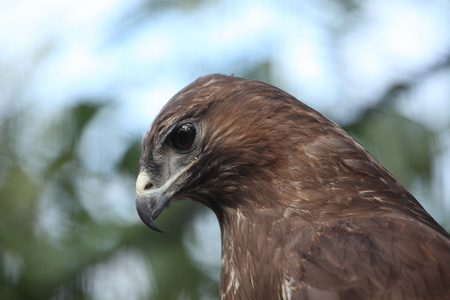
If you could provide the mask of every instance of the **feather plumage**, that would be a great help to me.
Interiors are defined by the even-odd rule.
[[[162,110],[144,139],[140,167],[141,173],[148,177],[148,188],[139,187],[138,199],[140,216],[151,227],[156,226],[153,222],[163,208],[158,196],[168,179],[173,180],[164,195],[170,195],[170,201],[186,198],[201,202],[212,209],[218,217],[222,234],[222,254],[221,299],[450,299],[450,239],[448,233],[431,217],[408,191],[358,143],[336,124],[283,91],[263,82],[222,75],[210,75],[198,79],[175,95]],[[177,150],[167,137],[176,134],[173,129],[187,123],[196,128],[196,136],[189,149]]]

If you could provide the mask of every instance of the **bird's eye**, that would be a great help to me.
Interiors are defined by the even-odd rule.
[[[172,144],[177,148],[182,150],[186,150],[191,147],[194,142],[196,134],[196,129],[194,125],[190,123],[186,123],[177,128],[172,136]]]

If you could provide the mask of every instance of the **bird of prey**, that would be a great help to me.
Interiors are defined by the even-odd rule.
[[[143,222],[151,228],[160,231],[154,221],[171,202],[181,199],[191,199],[207,206],[216,214],[221,228],[222,248],[222,264],[220,288],[220,299],[450,299],[450,235],[430,216],[413,196],[367,151],[336,124],[287,93],[271,85],[258,81],[223,75],[209,75],[198,79],[177,93],[162,109],[143,140],[139,174],[136,183],[136,204],[138,213]]]

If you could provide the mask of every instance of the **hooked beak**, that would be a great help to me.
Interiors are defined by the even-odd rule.
[[[160,214],[167,205],[174,192],[168,191],[165,184],[162,188],[155,189],[153,188],[149,174],[145,171],[142,171],[138,176],[136,183],[136,190],[137,194],[136,201],[136,206],[138,214],[141,219],[147,226],[156,231],[161,232],[163,231],[158,227],[154,221]]]
[[[191,163],[177,174],[171,178],[162,186],[158,188],[154,188],[150,175],[145,170],[140,172],[136,181],[136,190],[137,194],[136,201],[136,206],[138,214],[141,219],[147,226],[156,231],[163,232],[156,224],[154,221],[161,213],[168,204],[169,204],[170,200],[176,191],[174,184],[195,162],[197,159],[196,157]]]

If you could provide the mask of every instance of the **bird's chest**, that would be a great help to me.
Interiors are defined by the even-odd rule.
[[[282,233],[272,230],[269,232],[262,227],[249,226],[245,224],[240,224],[240,226],[223,231],[221,285],[220,289],[221,299],[290,299],[289,295],[301,288],[298,279],[301,278],[301,256],[297,247],[296,252],[280,240]]]

